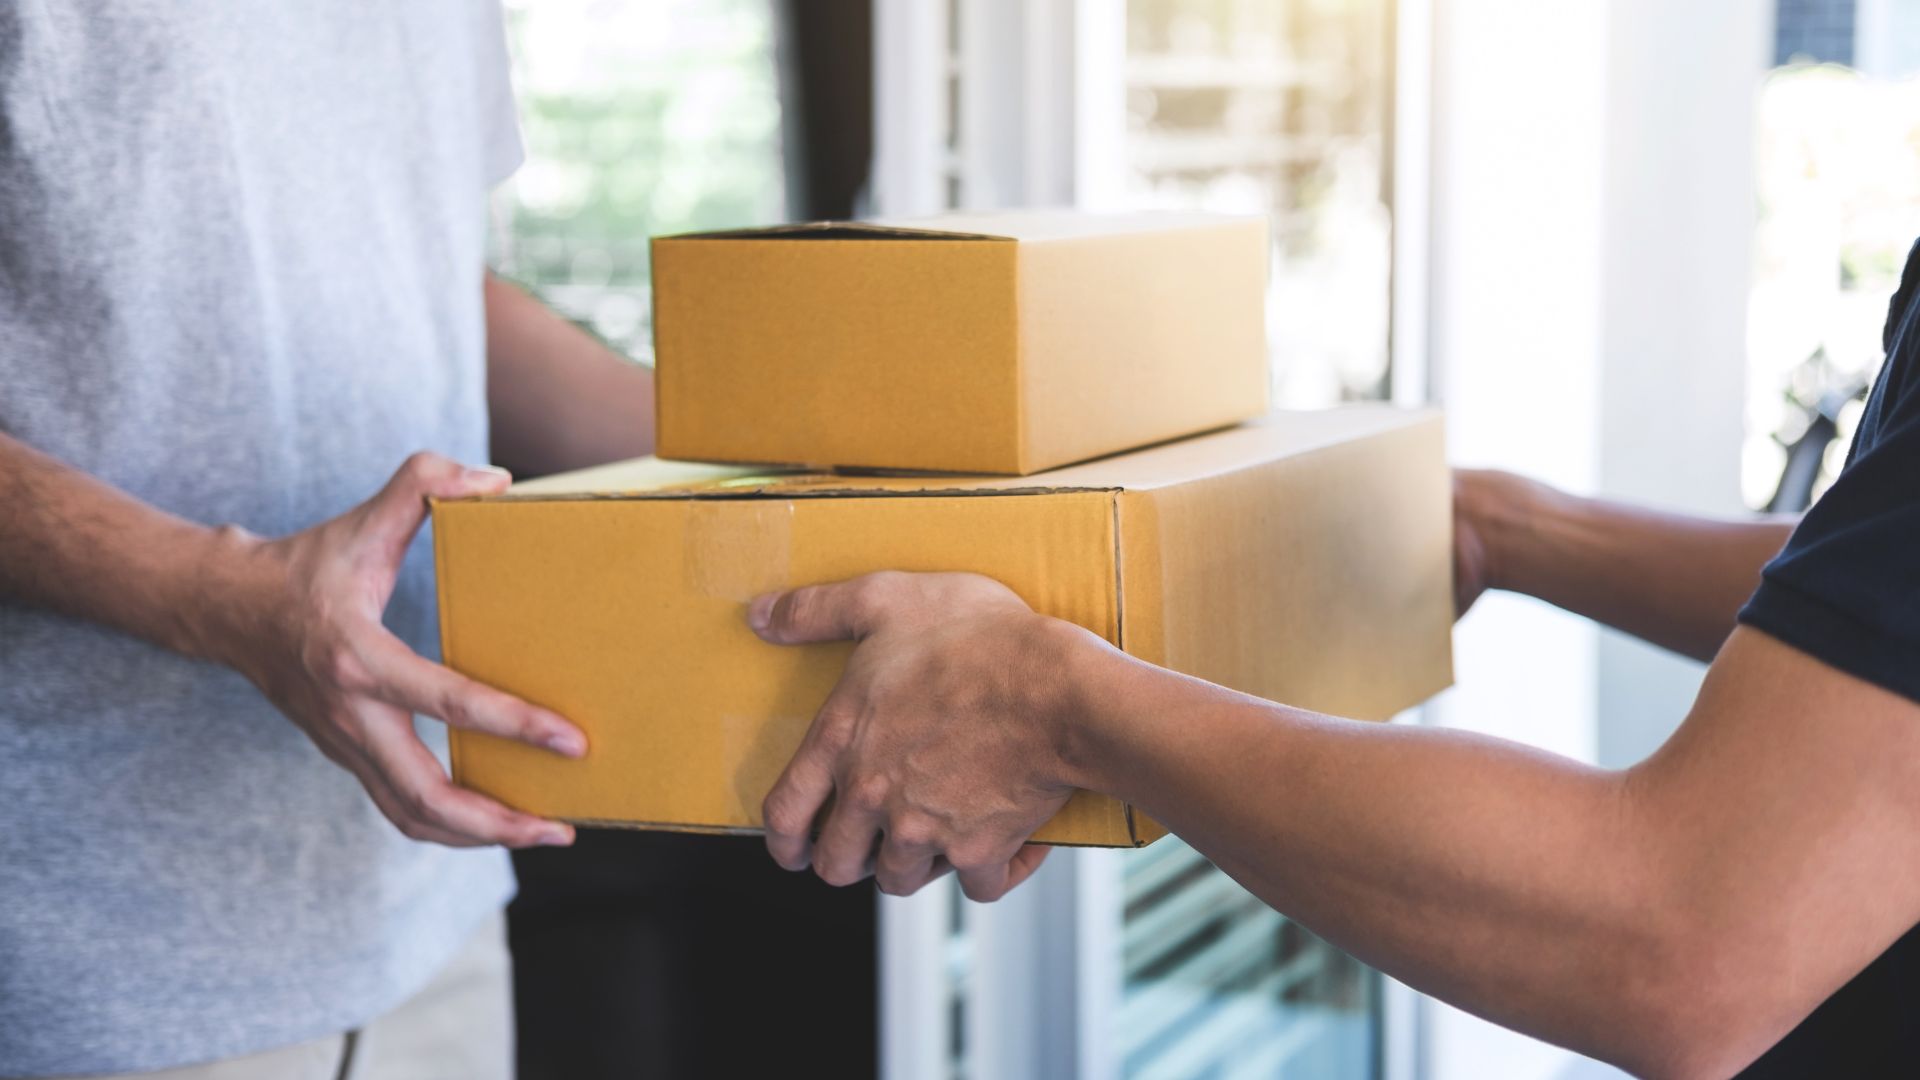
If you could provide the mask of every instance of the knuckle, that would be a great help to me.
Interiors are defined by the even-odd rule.
[[[363,691],[369,682],[367,667],[354,650],[343,642],[334,642],[318,647],[310,657],[307,665],[312,673],[322,681],[337,688],[351,692]]]
[[[976,870],[988,868],[1005,860],[999,857],[999,853],[992,845],[976,840],[969,840],[955,845],[948,851],[947,856],[950,862],[958,870]]]
[[[923,850],[933,847],[938,835],[937,825],[931,818],[918,814],[904,815],[894,822],[889,831],[889,839],[901,847],[918,850]]]
[[[849,593],[850,607],[855,617],[864,622],[869,622],[884,612],[889,598],[898,590],[907,575],[899,571],[881,571],[866,575],[855,582]]]
[[[853,780],[847,787],[845,798],[851,809],[867,813],[877,812],[886,806],[892,787],[884,775],[870,774]]]
[[[905,848],[890,839],[882,845],[874,866],[875,881],[883,891],[893,895],[909,895],[921,887],[932,873],[930,861],[922,851]]]
[[[421,450],[412,453],[405,460],[399,471],[405,478],[416,481],[422,481],[428,478],[439,469],[441,458],[431,451]]]
[[[450,692],[442,695],[437,702],[440,719],[452,727],[467,729],[473,729],[479,726],[479,715],[472,701],[464,695]]]
[[[798,871],[806,869],[809,865],[803,849],[792,843],[785,843],[776,835],[769,834],[767,848],[769,854],[776,864],[788,871]]]
[[[788,631],[793,631],[810,625],[819,604],[819,589],[816,585],[792,589],[776,600],[772,613],[772,622],[775,627]]]
[[[857,883],[865,877],[858,868],[832,863],[816,865],[816,873],[826,883],[835,887],[847,887]]]
[[[443,816],[436,801],[429,792],[418,789],[407,789],[400,792],[401,803],[408,817],[425,824],[437,823]]]
[[[845,697],[838,695],[823,705],[817,717],[816,736],[829,749],[836,752],[844,749],[851,741],[859,721],[859,708]]]
[[[762,810],[765,827],[772,833],[789,836],[802,836],[812,824],[804,809],[781,790],[777,789],[763,800]]]
[[[1004,886],[999,884],[991,885],[968,884],[963,880],[961,889],[968,899],[978,903],[992,903],[1003,897],[1007,891]]]
[[[911,896],[924,886],[925,881],[905,873],[878,872],[875,876],[876,888],[884,894],[899,897]]]
[[[537,823],[522,820],[508,812],[491,812],[478,825],[460,830],[470,842],[481,845],[499,845],[516,848],[533,846],[541,833]]]

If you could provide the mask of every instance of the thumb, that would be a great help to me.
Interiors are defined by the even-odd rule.
[[[774,644],[799,644],[857,639],[870,633],[877,618],[876,609],[888,588],[889,574],[874,574],[848,581],[807,587],[761,595],[749,605],[747,620],[754,633]]]
[[[411,455],[374,497],[362,506],[362,537],[376,545],[388,563],[397,564],[427,516],[429,498],[453,498],[500,493],[512,482],[507,471],[490,466],[469,467],[440,454],[424,451]]]

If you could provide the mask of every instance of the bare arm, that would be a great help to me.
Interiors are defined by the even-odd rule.
[[[453,785],[412,727],[414,713],[573,754],[585,751],[584,736],[558,716],[472,682],[415,654],[380,624],[405,548],[425,518],[427,496],[453,497],[500,490],[507,478],[497,470],[469,469],[434,455],[415,455],[374,498],[317,527],[270,541],[233,527],[209,528],[162,512],[9,437],[0,434],[0,603],[38,607],[115,628],[186,656],[231,666],[247,677],[329,757],[356,775],[383,812],[411,837],[451,844],[563,844],[572,841],[571,828],[519,813]]]
[[[1603,500],[1575,497],[1512,474],[1464,470],[1456,474],[1456,517],[1461,611],[1471,604],[1483,586],[1531,595],[1697,660],[1711,660],[1733,630],[1737,611],[1759,584],[1761,568],[1781,549],[1798,518],[1784,515],[1724,520],[1670,514]]]
[[[1110,654],[1094,658],[1071,729],[1087,740],[1073,781],[1134,799],[1270,904],[1407,983],[1499,1022],[1651,1075],[1724,1076],[1751,1062],[1915,923],[1920,900],[1920,706],[1842,674],[1757,632],[1735,632],[1685,725],[1656,756],[1628,772],[1603,772],[1509,743],[1448,730],[1360,725],[1248,699]],[[1208,729],[1207,740],[1180,737],[1196,725]]]
[[[1391,974],[1494,1020],[1652,1075],[1724,1076],[1752,1060],[1920,919],[1920,706],[1833,670],[1751,629],[1733,633],[1686,724],[1656,756],[1628,772],[1607,772],[1469,732],[1342,721],[1258,700],[1138,662],[1082,630],[1035,615],[1003,586],[974,576],[883,574],[761,599],[749,619],[772,642],[857,639],[846,673],[765,806],[769,848],[781,863],[843,884],[875,873],[884,891],[908,893],[951,866],[974,899],[995,899],[1029,874],[1043,850],[1021,845],[1078,787],[1108,793],[1142,806],[1275,907]],[[831,795],[816,841],[810,830]]]
[[[154,509],[11,438],[0,433],[0,603],[38,607],[110,626],[180,653],[210,660],[218,653],[219,623],[235,616],[226,603],[209,604],[205,586],[216,562],[235,557],[247,543],[237,532],[204,528]]]
[[[543,475],[652,453],[654,438],[654,387],[651,369],[623,357],[516,286],[488,273],[484,283],[488,341],[488,391],[494,460],[524,476]]]

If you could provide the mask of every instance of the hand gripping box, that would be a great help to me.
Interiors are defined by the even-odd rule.
[[[530,812],[577,822],[692,831],[753,832],[761,827],[761,803],[840,673],[848,645],[781,647],[761,643],[744,623],[746,602],[763,591],[886,570],[978,572],[1002,580],[1038,610],[1082,625],[1138,657],[1242,691],[1337,715],[1384,721],[1449,684],[1452,613],[1450,484],[1437,414],[1368,407],[1272,416],[1253,424],[1027,478],[912,478],[759,472],[643,459],[517,485],[501,496],[435,502],[433,515],[445,660],[461,672],[558,711],[586,730],[592,750],[575,761],[488,736],[453,731],[452,762],[457,781]],[[1135,847],[1163,835],[1160,826],[1119,800],[1080,792],[1035,839],[1060,844]]]
[[[1267,412],[1269,379],[1264,323],[1268,241],[1264,218],[1184,213],[1113,215],[1033,211],[859,223],[827,223],[659,238],[652,242],[659,454],[676,459],[966,473],[1025,474],[1238,423]]]

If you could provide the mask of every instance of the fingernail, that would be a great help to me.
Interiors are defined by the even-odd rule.
[[[588,749],[584,735],[574,730],[562,730],[549,737],[545,745],[553,751],[571,757],[583,757]]]
[[[571,830],[560,828],[543,832],[537,842],[542,846],[564,847],[572,845],[573,840],[573,834]]]
[[[748,625],[757,633],[764,633],[770,625],[773,606],[778,597],[778,593],[768,593],[755,598],[750,604],[747,615]]]
[[[464,477],[468,482],[481,484],[494,483],[505,481],[510,483],[512,478],[508,471],[500,467],[489,465],[482,466],[470,466],[465,469]]]

